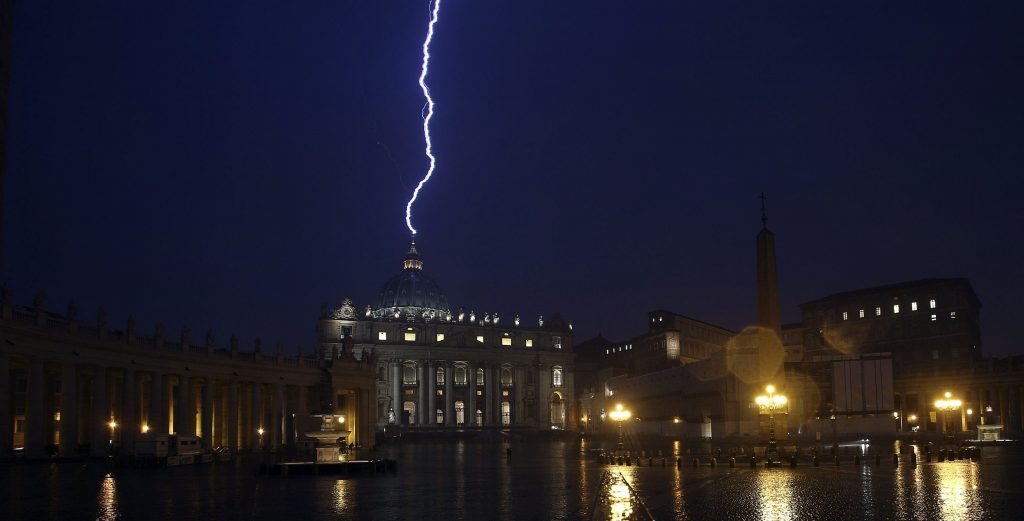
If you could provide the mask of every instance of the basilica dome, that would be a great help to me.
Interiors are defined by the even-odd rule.
[[[446,320],[450,313],[446,295],[437,283],[423,274],[421,258],[413,241],[403,261],[403,270],[384,284],[379,293],[377,304],[373,312],[374,316],[381,318],[394,316],[397,311],[402,319],[425,320]]]

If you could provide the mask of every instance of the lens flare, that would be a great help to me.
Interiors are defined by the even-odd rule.
[[[438,19],[441,0],[433,0],[431,4],[431,15],[426,37],[423,44],[423,58],[419,83],[426,101],[421,112],[423,119],[423,130],[425,142],[425,154],[429,160],[429,167],[424,177],[417,185],[406,207],[406,214],[405,218],[407,226],[414,236],[417,232],[412,223],[411,215],[413,204],[416,200],[421,189],[431,177],[435,169],[436,160],[433,154],[429,125],[434,113],[434,102],[430,94],[430,90],[426,83],[428,73],[430,54],[429,49],[434,33],[434,27]]]

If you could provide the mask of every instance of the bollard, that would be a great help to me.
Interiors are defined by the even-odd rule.
[[[793,468],[797,467],[797,455],[796,457],[795,455],[790,457],[790,466]]]
[[[757,463],[757,459],[756,456],[751,456],[750,461],[750,468],[755,468]]]
[[[625,465],[627,466],[631,466],[632,463],[630,458],[628,457],[626,457],[625,461]]]
[[[623,457],[624,456],[619,456],[617,461],[618,465],[622,465],[624,464]]]
[[[646,457],[646,452],[645,450],[641,450],[641,454],[640,457]]]
[[[667,458],[661,458],[662,466],[662,467],[666,467],[666,464]]]
[[[917,465],[917,456],[916,452],[911,452],[911,454],[910,461],[912,466],[916,467]]]
[[[637,467],[641,466],[641,458],[639,457],[637,457],[635,463]]]
[[[736,462],[735,457],[731,457],[729,462],[730,468],[735,468],[736,466]]]
[[[649,459],[648,465],[649,467],[653,467],[653,457],[652,455]]]
[[[856,454],[854,458],[854,465],[859,466],[861,463],[860,455],[858,454]]]
[[[898,455],[899,454],[894,452],[893,457],[893,465],[894,467],[898,467],[899,463],[899,459]]]
[[[819,455],[815,454],[812,459],[812,464],[814,467],[818,467],[820,465],[818,456]]]
[[[944,462],[944,451],[940,450],[938,454],[938,458],[937,460],[939,463]]]
[[[930,463],[931,461],[931,455],[930,451],[928,452],[926,452],[925,459],[926,463]]]

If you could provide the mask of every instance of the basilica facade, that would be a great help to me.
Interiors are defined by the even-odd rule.
[[[347,298],[337,309],[323,308],[318,325],[318,357],[327,361],[350,352],[357,360],[370,360],[376,371],[376,425],[379,432],[389,427],[400,429],[520,428],[535,429],[574,429],[572,326],[557,314],[525,321],[517,315],[509,320],[496,314],[478,314],[473,310],[452,311],[442,287],[423,273],[423,260],[413,242],[403,260],[401,272],[384,283],[374,304],[359,309]]]

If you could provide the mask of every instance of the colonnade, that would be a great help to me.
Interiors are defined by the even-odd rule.
[[[133,359],[123,366],[52,361],[36,357],[12,357],[0,353],[0,426],[0,455],[10,454],[11,449],[23,448],[26,458],[39,458],[56,449],[58,456],[69,457],[84,455],[80,450],[88,446],[89,455],[102,456],[114,450],[132,454],[138,437],[171,434],[201,437],[204,450],[222,447],[234,452],[264,449],[275,450],[295,440],[293,415],[308,414],[309,391],[306,385],[289,385],[270,373],[265,380],[223,375],[220,367],[211,364],[207,373],[197,364],[180,372],[158,367],[142,367]]]

